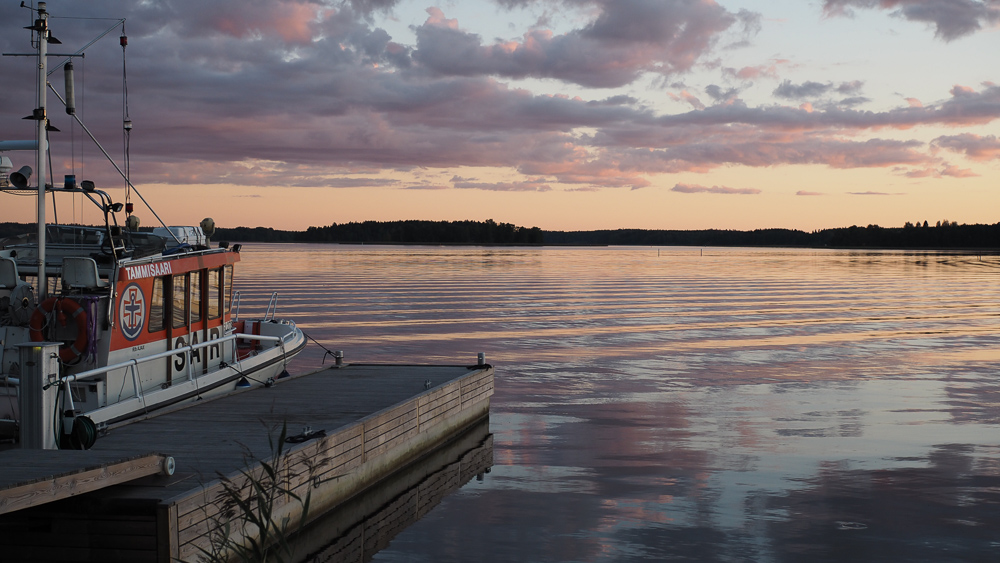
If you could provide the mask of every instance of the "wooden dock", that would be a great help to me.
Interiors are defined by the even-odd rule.
[[[423,456],[488,415],[494,372],[491,366],[348,365],[284,380],[270,388],[259,388],[117,428],[99,438],[93,449],[86,452],[52,452],[21,450],[0,452],[0,507],[13,507],[0,518],[0,550],[4,561],[196,561],[202,549],[212,550],[212,535],[231,520],[224,491],[226,481],[239,484],[241,471],[261,472],[253,460],[269,459],[283,425],[289,435],[306,439],[299,443],[286,443],[282,460],[282,485],[300,497],[310,494],[310,521]],[[298,521],[302,505],[286,494],[276,501],[277,517]],[[157,474],[168,456],[177,462],[173,476]],[[256,533],[254,529],[242,530],[233,520],[231,540]],[[50,465],[32,467],[32,460],[48,459]],[[78,456],[61,454],[83,454],[93,457],[88,461]]]
[[[0,515],[21,510],[135,480],[147,476],[161,473],[168,460],[168,456],[152,453],[136,455],[134,451],[106,450],[89,451],[28,450],[14,449],[4,452],[0,459]]]

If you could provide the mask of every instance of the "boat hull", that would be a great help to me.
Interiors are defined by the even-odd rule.
[[[91,411],[86,414],[99,428],[117,426],[175,410],[203,401],[258,387],[272,385],[286,369],[287,363],[306,346],[305,335],[290,321],[266,323],[273,329],[269,332],[280,334],[281,344],[267,345],[244,356],[237,347],[230,363],[222,361],[219,368],[185,381],[177,382],[152,391],[146,391],[131,398]],[[254,335],[236,335],[249,338]],[[86,379],[79,382],[86,385]]]

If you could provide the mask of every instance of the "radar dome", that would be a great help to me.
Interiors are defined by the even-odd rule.
[[[211,218],[206,218],[201,221],[200,226],[207,237],[211,237],[215,230],[215,221]]]

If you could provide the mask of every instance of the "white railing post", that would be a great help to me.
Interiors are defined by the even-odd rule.
[[[129,370],[133,384],[135,397],[144,405],[143,392],[141,385],[141,380],[138,373],[138,361],[135,359],[130,360]]]

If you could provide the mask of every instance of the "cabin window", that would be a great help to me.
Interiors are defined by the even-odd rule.
[[[202,303],[201,275],[201,271],[194,271],[189,273],[189,288],[190,298],[189,300],[191,316],[191,323],[197,323],[201,321],[202,316],[201,301]]]
[[[233,268],[230,264],[224,267],[224,287],[223,291],[224,297],[224,313],[226,314],[230,313],[232,300]]]
[[[183,274],[172,276],[172,324],[173,328],[184,328],[187,324],[187,276]]]
[[[165,329],[164,316],[164,278],[160,277],[156,277],[153,281],[153,288],[150,302],[149,319],[149,332],[155,332]]]
[[[219,318],[222,304],[221,300],[222,292],[222,268],[214,269],[208,271],[208,285],[207,290],[208,312],[208,319],[214,319]]]

